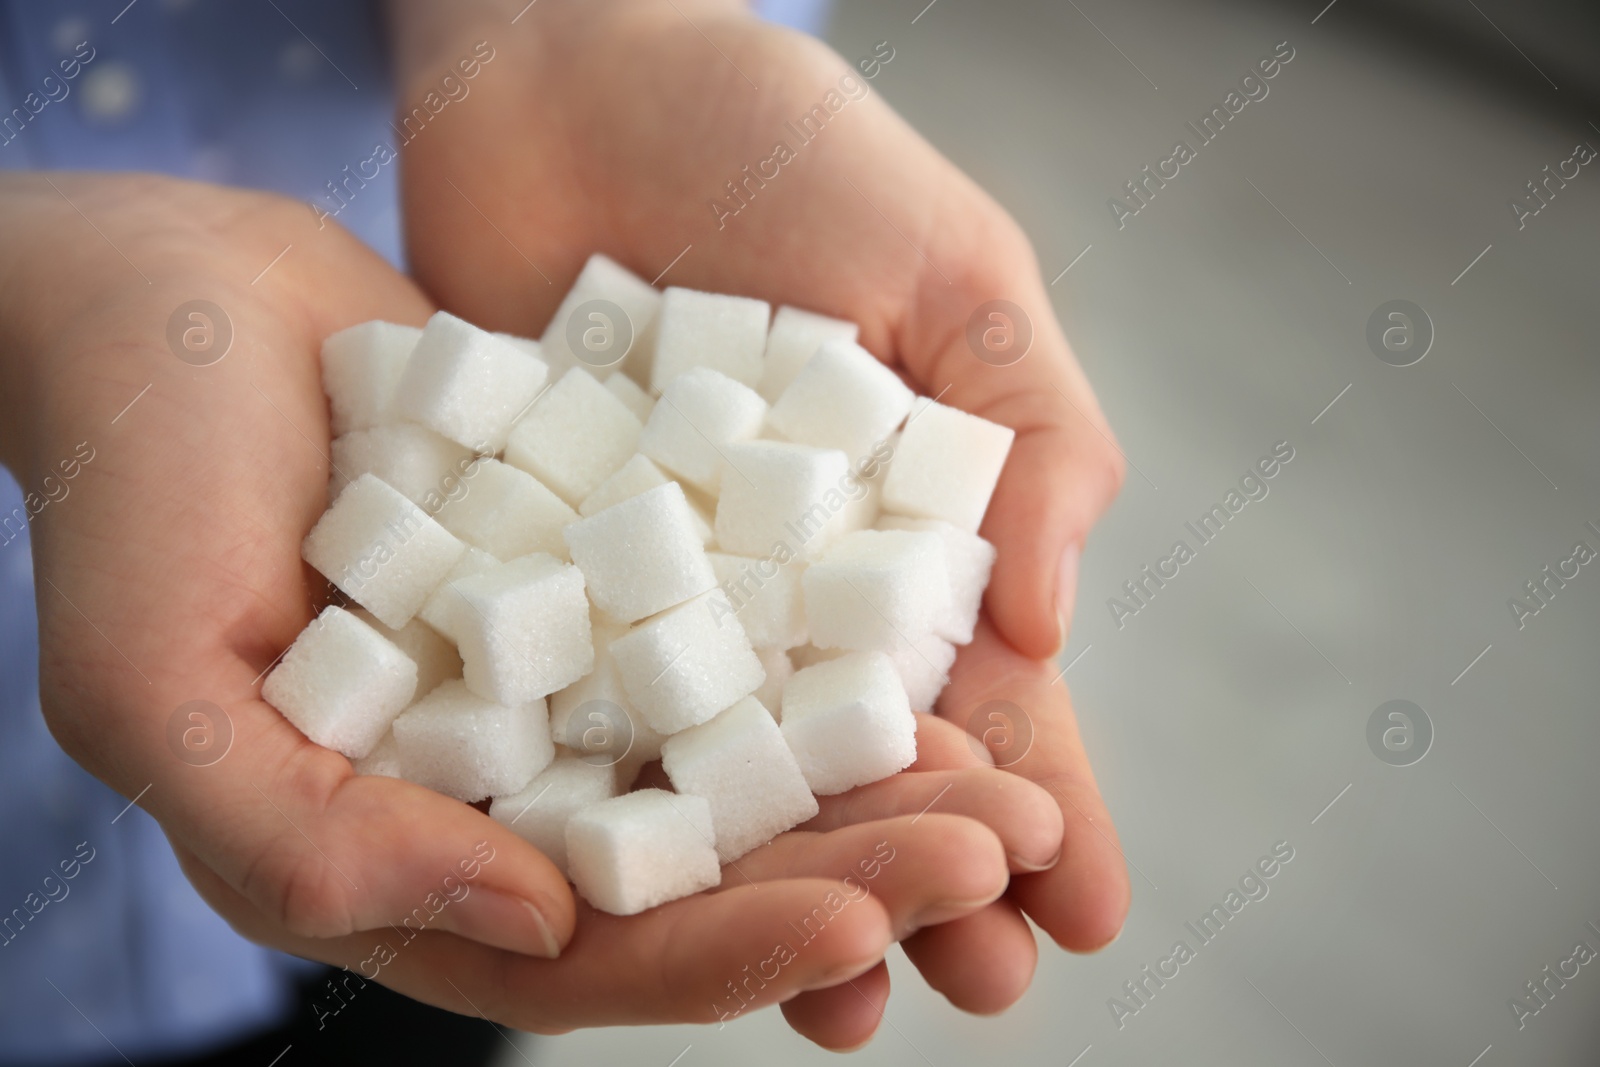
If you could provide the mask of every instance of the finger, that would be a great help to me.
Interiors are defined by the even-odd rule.
[[[890,991],[890,976],[886,962],[880,961],[878,965],[858,977],[830,988],[801,993],[781,1006],[785,1019],[796,1032],[824,1048],[839,1052],[851,1051],[865,1045],[872,1038],[881,1022]]]
[[[1062,849],[1062,816],[1055,800],[1044,790],[1025,779],[993,768],[974,767],[963,770],[898,774],[836,796],[818,798],[820,812],[803,828],[822,831],[901,816],[927,823],[935,814],[960,815],[981,823],[998,838],[1010,870],[1020,873],[1037,871],[1051,866]]]
[[[978,740],[961,728],[935,714],[917,714],[916,759],[907,771],[911,773],[963,769],[982,766],[994,767],[994,758]]]
[[[1120,491],[1125,464],[1096,401],[1041,296],[1045,346],[1031,367],[1026,360],[1005,371],[1022,371],[1008,392],[999,392],[979,408],[984,417],[1019,430],[981,531],[1000,548],[984,602],[999,629],[1014,646],[1032,656],[1054,657],[1066,643],[1075,606],[1079,559],[1090,529]]]
[[[1064,645],[1076,592],[1078,556],[1091,527],[1109,505],[1122,484],[1124,460],[1090,386],[1060,329],[1026,240],[1005,217],[990,223],[997,267],[952,272],[948,279],[925,272],[899,350],[908,371],[929,395],[943,394],[943,402],[1015,430],[1016,436],[980,531],[999,551],[985,601],[998,629],[1019,651],[1037,658],[1051,657]],[[1033,335],[1025,352],[992,351],[982,344],[983,329],[992,323],[986,304],[1001,299],[1021,309],[1020,316],[1003,309],[998,324]],[[980,326],[974,337],[967,328],[975,315]]]
[[[547,957],[556,955],[572,933],[575,906],[564,878],[547,858],[506,828],[470,806],[398,779],[353,775],[346,759],[312,744],[268,708],[240,707],[234,710],[236,752],[217,765],[166,777],[159,799],[154,785],[146,798],[165,826],[234,888],[292,933],[321,938],[409,924],[448,930],[491,945]]]
[[[959,1009],[981,1015],[996,1014],[1018,1001],[1029,986],[1037,964],[1038,952],[1033,934],[1017,905],[1005,898],[974,914],[920,931],[901,943],[908,957],[930,985]]]
[[[563,878],[537,850],[468,806],[397,780],[354,777],[345,757],[314,745],[258,696],[263,677],[311,617],[310,599],[275,593],[305,588],[299,541],[326,502],[322,472],[290,463],[261,464],[259,456],[282,441],[284,419],[320,434],[325,419],[309,340],[254,305],[240,303],[235,326],[269,349],[302,354],[295,373],[311,376],[276,408],[256,394],[244,363],[208,384],[216,391],[193,418],[174,419],[167,447],[133,468],[132,451],[107,449],[100,482],[82,496],[72,530],[57,530],[39,546],[40,570],[54,590],[40,619],[43,646],[68,651],[41,662],[42,684],[104,714],[57,712],[51,722],[68,753],[138,803],[234,887],[297,934],[328,936],[397,924],[453,889],[462,863],[483,865],[473,902],[452,910],[445,927],[524,952],[553,954],[571,933],[574,906]],[[98,588],[84,559],[86,530],[117,529],[146,509],[160,511],[177,535],[161,528],[119,548],[119,589]],[[231,742],[214,758],[194,759],[177,738],[188,734],[178,713],[199,700],[206,730],[226,732]],[[242,496],[257,505],[236,530],[213,514],[215,500],[236,501]],[[149,599],[125,592],[160,588],[160,618],[171,625],[151,626]],[[118,653],[79,660],[80,649],[105,651],[108,644]],[[94,605],[94,625],[72,605]]]
[[[1007,862],[996,836],[978,821],[954,815],[931,813],[920,819],[908,816],[845,826],[828,833],[790,832],[739,859],[724,870],[723,885],[737,887],[798,878],[835,878],[848,888],[847,900],[873,896],[887,910],[897,937],[904,937],[918,929],[972,913],[1002,896],[1008,883]]]
[[[873,896],[850,898],[850,887],[835,879],[803,878],[736,887],[722,893],[686,898],[626,919],[585,910],[578,951],[553,964],[518,956],[510,961],[508,997],[497,1004],[502,1013],[525,1011],[525,1003],[539,997],[539,1012],[558,1021],[582,1020],[585,1026],[637,1021],[725,1022],[805,990],[833,985],[866,971],[882,958],[894,933],[887,911]]]
[[[1062,946],[1075,951],[1093,951],[1115,938],[1126,916],[1131,891],[1126,862],[1082,745],[1067,691],[1052,664],[1028,658],[1010,647],[986,620],[981,620],[974,641],[963,653],[963,669],[955,673],[940,702],[940,714],[961,726],[992,701],[1003,700],[1014,706],[1031,736],[1027,749],[1004,769],[1047,789],[1058,805],[1064,821],[1060,860],[1049,870],[1014,878],[1009,896]]]
[[[322,940],[290,935],[189,853],[184,866],[204,898],[244,935],[288,952],[340,966],[424,1002],[537,1033],[556,1033],[587,1026],[665,1023],[725,1023],[808,990],[833,987],[874,968],[893,942],[888,914],[873,897],[848,900],[844,883],[825,879],[779,881],[680,899],[636,916],[618,918],[581,905],[578,931],[560,960],[549,961],[509,952],[442,932],[378,931]],[[822,907],[824,917],[796,924],[796,917],[812,916]]]

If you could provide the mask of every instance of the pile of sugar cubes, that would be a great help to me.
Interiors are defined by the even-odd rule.
[[[589,260],[540,342],[487,332],[441,311],[423,329],[373,321],[331,335],[321,353],[333,428],[331,504],[303,541],[303,557],[343,594],[300,634],[265,681],[263,696],[312,741],[350,757],[358,774],[395,776],[468,802],[490,801],[488,813],[543,851],[595,908],[626,915],[720,884],[720,867],[818,813],[816,795],[837,794],[904,770],[915,758],[915,712],[931,710],[975,624],[996,550],[976,534],[1011,445],[1014,431],[922,397],[856,342],[855,324],[753,299],[671,287],[662,293],[599,254]],[[659,760],[670,788],[632,788],[646,764]]]

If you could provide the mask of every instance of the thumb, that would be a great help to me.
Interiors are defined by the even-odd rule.
[[[354,775],[345,757],[313,745],[264,703],[252,702],[233,714],[251,730],[235,735],[235,761],[166,775],[168,790],[151,789],[146,803],[169,834],[289,934],[329,938],[387,926],[439,929],[502,949],[554,959],[571,936],[576,911],[565,878],[543,854],[476,808],[399,779]]]
[[[137,799],[173,841],[290,936],[328,938],[387,927],[444,930],[484,944],[539,957],[555,958],[573,933],[576,907],[568,884],[551,861],[510,830],[471,806],[398,779],[354,775],[345,757],[313,744],[263,701],[253,698],[207,709],[232,740],[218,761],[200,766],[169,749],[164,714],[138,714],[125,719],[157,727],[119,730],[123,754],[109,780],[131,796],[149,783]]]
[[[1017,434],[979,533],[997,546],[998,555],[985,603],[999,632],[1016,650],[1035,658],[1053,657],[1065,644],[1076,594],[1078,559],[1090,529],[1114,498],[1122,483],[1126,462],[1057,321],[1025,240],[1011,254],[997,258],[1010,269],[989,273],[979,271],[923,281],[913,321],[922,323],[907,340],[901,358],[931,396],[944,392],[941,402],[1011,428]]]
[[[343,758],[297,737],[274,739],[296,750],[273,774],[257,776],[245,771],[246,789],[229,790],[240,821],[220,821],[212,810],[185,835],[182,814],[173,829],[227,882],[290,933],[329,938],[392,925],[445,930],[485,944],[539,957],[555,958],[573,931],[576,907],[565,879],[546,857],[504,826],[472,807],[399,779],[354,775]],[[218,827],[227,827],[227,840],[219,840]]]

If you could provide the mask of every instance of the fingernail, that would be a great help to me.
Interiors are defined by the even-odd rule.
[[[560,956],[560,945],[543,913],[530,901],[491,889],[477,888],[460,901],[450,903],[441,918],[440,926],[463,937],[488,945],[542,958],[554,959]]]
[[[1067,620],[1072,619],[1075,603],[1081,550],[1079,544],[1071,543],[1063,550],[1057,577],[1057,610],[1062,626],[1063,642],[1067,635]]]
[[[1013,868],[1023,873],[1036,873],[1051,869],[1059,863],[1062,853],[1059,847],[1054,855],[1042,865],[1037,865],[1014,854],[1010,854],[1008,858]]]

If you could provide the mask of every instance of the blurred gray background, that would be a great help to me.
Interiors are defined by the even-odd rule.
[[[1126,489],[1087,546],[1066,675],[1133,873],[1134,906],[1122,938],[1092,958],[1045,948],[1033,989],[1010,1013],[985,1020],[956,1013],[896,955],[887,1024],[856,1060],[884,1064],[1439,1064],[1443,1066],[1600,1063],[1600,962],[1584,968],[1520,1029],[1509,1002],[1583,940],[1600,951],[1600,866],[1596,858],[1600,560],[1585,567],[1521,626],[1507,602],[1585,543],[1600,551],[1600,366],[1594,358],[1600,161],[1587,165],[1520,229],[1508,202],[1586,143],[1600,147],[1595,9],[1497,0],[1200,4],[1163,0],[846,0],[829,39],[848,58],[888,40],[896,55],[872,86],[1019,218],[1041,256],[1056,306],[1130,460]],[[542,1067],[596,1063],[666,1065],[828,1062],[769,1009],[723,1029],[616,1029],[527,1042],[524,1054]],[[1296,851],[1269,889],[1119,1030],[1107,1002],[1158,958],[1278,840]],[[1282,41],[1295,52],[1269,89],[1119,231],[1106,200],[1158,159]],[[1177,540],[1280,440],[1295,452],[1271,486],[1120,628],[1106,603]],[[1420,305],[1435,335],[1424,359],[1404,368],[1381,361],[1366,341],[1368,318],[1391,299]],[[1434,734],[1424,759],[1401,767],[1381,760],[1366,738],[1369,717],[1391,699],[1419,706]]]

